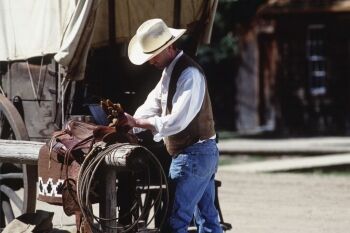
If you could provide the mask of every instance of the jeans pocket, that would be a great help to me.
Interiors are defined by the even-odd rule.
[[[173,158],[170,166],[169,175],[171,179],[175,179],[183,176],[185,168],[188,166],[188,155],[186,154],[180,154]]]

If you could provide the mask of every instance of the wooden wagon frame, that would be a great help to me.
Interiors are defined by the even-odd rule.
[[[0,184],[0,189],[2,205],[0,209],[0,230],[4,225],[4,214],[9,223],[15,216],[10,200],[23,213],[35,212],[36,207],[37,157],[39,149],[50,136],[53,131],[59,129],[67,120],[70,116],[70,108],[69,104],[73,97],[76,81],[83,79],[87,56],[89,49],[95,46],[114,44],[123,41],[128,41],[138,25],[147,18],[162,17],[171,27],[185,27],[191,29],[192,33],[196,33],[195,46],[204,41],[208,43],[210,39],[211,29],[218,1],[193,0],[189,1],[174,0],[152,5],[150,1],[133,1],[104,0],[96,1],[88,0],[70,1],[66,2],[60,0],[40,10],[60,11],[60,18],[64,13],[66,21],[61,22],[60,38],[55,40],[55,48],[46,48],[13,52],[10,48],[8,53],[0,58],[0,137],[0,164],[12,164],[17,170],[9,173],[0,171],[0,182],[7,180],[14,181],[23,181],[20,185],[24,190],[22,199],[16,193],[16,188],[4,184]],[[33,5],[37,6],[48,4],[43,0],[32,0],[33,4],[20,0],[16,0],[17,7],[23,12],[34,10]],[[3,11],[16,12],[16,6],[13,10],[10,3],[3,2]],[[113,216],[112,212],[107,207],[110,203],[99,210],[105,216]],[[133,14],[125,15],[125,7],[134,10]],[[22,26],[30,26],[31,21],[21,20]],[[51,78],[49,87],[44,86],[47,76]],[[27,38],[16,38],[15,43],[22,43]],[[30,93],[31,97],[23,97],[22,93]],[[115,173],[107,173],[109,178],[114,177]],[[45,111],[44,118],[37,113]],[[125,29],[125,18],[129,27]],[[200,33],[193,30],[199,27]],[[16,30],[9,25],[7,29]],[[112,184],[108,189],[115,189]],[[32,122],[40,122],[39,126]],[[23,69],[28,73],[23,75]],[[50,94],[52,98],[45,98]],[[32,9],[26,9],[29,5]],[[20,45],[14,44],[20,49]],[[106,199],[105,203],[111,201]],[[15,83],[14,78],[18,79]]]

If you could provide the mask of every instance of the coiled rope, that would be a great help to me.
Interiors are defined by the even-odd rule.
[[[117,230],[119,232],[125,233],[135,229],[141,221],[145,221],[145,228],[155,219],[155,216],[161,212],[163,215],[160,220],[159,229],[161,228],[164,222],[168,206],[169,200],[168,185],[165,173],[159,161],[153,153],[146,148],[138,145],[134,145],[127,143],[118,143],[107,146],[104,144],[95,144],[93,148],[85,158],[81,166],[78,177],[77,186],[77,195],[80,208],[85,219],[89,224],[92,229],[96,232],[102,232],[103,227]],[[116,218],[108,219],[96,216],[93,212],[90,200],[90,194],[93,190],[91,188],[97,171],[107,160],[115,167],[116,171],[127,168],[139,172],[143,172],[142,180],[138,180],[137,185],[138,195],[145,194],[144,205],[139,202],[142,202],[141,198],[135,198],[134,202],[130,210],[125,214]],[[130,154],[126,155],[126,164],[119,164],[118,158],[113,157],[116,151],[126,149],[131,146],[133,147]],[[135,213],[136,211],[139,215],[131,224],[124,226],[118,223],[125,215]],[[155,196],[152,200],[150,187],[155,185],[151,183],[151,173],[150,168],[152,168],[152,172],[156,172],[158,180],[155,183],[157,192]],[[107,226],[102,222],[117,221],[116,226]],[[149,216],[149,212],[153,207],[153,216]],[[94,224],[94,220],[98,225]],[[163,200],[163,205],[160,204]]]

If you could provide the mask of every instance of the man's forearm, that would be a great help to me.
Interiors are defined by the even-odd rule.
[[[137,127],[152,130],[150,131],[155,131],[155,127],[152,125],[148,119],[136,119],[135,117],[135,127]]]
[[[146,129],[148,129],[152,131],[155,131],[155,127],[154,126],[149,119],[145,118],[135,118],[129,114],[127,113],[125,113],[125,115],[127,119],[127,125],[128,125],[133,128],[134,127]]]

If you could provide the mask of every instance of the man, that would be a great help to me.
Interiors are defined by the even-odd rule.
[[[215,190],[214,178],[218,164],[218,151],[216,143],[213,117],[211,104],[203,71],[200,66],[184,53],[175,47],[174,42],[182,36],[186,30],[169,28],[161,19],[152,19],[145,22],[139,27],[135,36],[131,39],[128,49],[128,55],[131,62],[137,65],[147,62],[159,69],[163,70],[161,78],[156,86],[149,94],[144,104],[139,107],[133,117],[127,113],[128,124],[133,127],[151,130],[154,135],[154,140],[158,141],[164,139],[167,150],[172,157],[169,174],[170,186],[175,188],[171,192],[172,199],[170,208],[171,212],[168,220],[168,224],[171,230],[163,230],[167,233],[171,232],[178,233],[186,232],[196,209],[196,218],[202,218],[199,222],[199,232],[222,232],[219,222],[218,212],[214,204]]]

